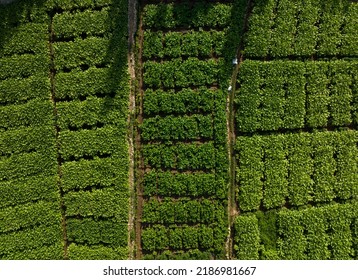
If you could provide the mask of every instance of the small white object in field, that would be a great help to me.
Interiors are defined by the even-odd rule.
[[[228,87],[228,91],[231,91],[232,90],[232,86],[231,85]]]
[[[238,63],[238,59],[236,58],[235,57],[232,61],[233,66],[234,65],[237,65]]]

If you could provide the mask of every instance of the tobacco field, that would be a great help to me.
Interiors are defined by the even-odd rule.
[[[358,2],[347,0],[217,0],[180,1],[140,0],[16,0],[9,4],[0,4],[0,259],[123,259],[169,260],[204,259],[290,259],[303,260],[358,259]]]

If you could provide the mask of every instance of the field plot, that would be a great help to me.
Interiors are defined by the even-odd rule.
[[[48,22],[49,18],[46,11],[30,4],[25,7],[21,3],[17,6],[0,7],[0,33],[2,37],[0,41],[0,259],[62,259],[64,255],[63,248],[63,231],[61,225],[60,194],[58,186],[56,146],[53,112],[53,105],[51,101],[51,88],[49,76]]]
[[[225,259],[225,244],[228,233],[227,195],[228,173],[226,122],[226,91],[232,70],[231,59],[235,55],[236,41],[229,43],[230,32],[236,32],[235,28],[229,30],[230,26],[241,20],[240,16],[244,10],[241,2],[233,3],[224,3],[201,1],[195,2],[148,4],[143,7],[143,42],[142,57],[143,61],[142,122],[140,126],[142,166],[144,173],[142,192],[144,198],[141,219],[141,238],[143,259]]]
[[[358,63],[356,46],[357,30],[358,5],[348,1],[292,1],[253,1],[253,8],[245,37],[244,56],[237,79],[237,90],[235,100],[236,134],[236,201],[241,214],[235,219],[234,233],[234,244],[235,257],[239,259],[357,259],[357,233],[358,169],[357,98],[358,94],[357,79]]]
[[[63,193],[68,244],[68,254],[70,259],[126,259],[128,255],[128,213],[129,205],[128,171],[127,122],[128,93],[127,54],[127,1],[84,1],[79,5],[71,1],[55,1],[53,5],[55,13],[52,20],[52,38],[54,74],[54,87],[56,102],[58,139],[61,164],[61,185]]]
[[[286,57],[290,56],[295,57],[309,57],[313,56],[322,57],[344,56],[353,57],[358,55],[358,47],[356,43],[356,39],[358,35],[358,6],[347,0],[328,1],[322,0],[279,0],[254,0],[254,6],[249,21],[249,28],[245,38],[245,56],[252,58],[266,57],[275,58]]]
[[[0,239],[0,258],[21,259],[128,259],[128,226],[129,194],[128,177],[129,161],[127,141],[127,127],[129,80],[127,61],[127,1],[99,1],[40,0],[36,1],[20,1],[0,9],[1,20],[0,24],[2,40],[0,46]]]

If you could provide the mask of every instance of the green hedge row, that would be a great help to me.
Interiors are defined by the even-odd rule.
[[[16,256],[20,256],[22,257],[27,256],[27,251],[31,252],[33,250],[55,245],[54,248],[57,248],[56,244],[63,246],[62,235],[62,231],[61,226],[58,220],[57,223],[53,225],[41,225],[33,228],[25,229],[24,230],[0,235],[0,259],[7,259],[12,258]],[[47,252],[47,256],[58,255],[58,251],[52,252]],[[31,254],[30,252],[30,256],[25,258],[30,258]]]
[[[260,235],[258,221],[257,217],[253,214],[246,215],[241,215],[237,217],[234,226],[234,243],[235,257],[240,260],[248,260],[250,259],[255,260],[259,260],[260,239]]]
[[[87,66],[91,67],[99,65],[107,65],[113,59],[108,55],[110,42],[107,38],[90,37],[85,39],[76,39],[72,42],[57,42],[53,44],[54,52],[54,65],[57,70],[68,69],[72,69],[81,66]]]
[[[48,100],[50,95],[50,81],[48,77],[35,75],[25,79],[13,78],[9,78],[0,82],[0,103],[5,104],[12,104],[21,103],[33,99],[37,99]]]
[[[126,114],[127,104],[122,96],[117,95],[113,98],[110,97],[100,98],[93,96],[89,96],[86,100],[82,101],[77,100],[61,102],[57,102],[57,111],[58,117],[57,122],[61,130],[66,130],[71,127],[79,129],[86,125],[89,126],[94,126],[98,124],[107,125],[117,125],[120,127],[125,127],[124,116]]]
[[[316,0],[301,1],[277,0],[255,0],[252,14],[249,20],[249,26],[247,34],[245,36],[245,55],[249,57],[286,57],[290,56],[309,57],[316,54],[320,56],[340,55],[353,56],[357,55],[357,45],[353,43],[356,36],[356,27],[355,20],[358,14],[357,8],[355,4],[345,0],[332,0],[328,1]]]
[[[62,187],[65,192],[73,190],[82,190],[91,187],[108,187],[115,186],[117,190],[124,193],[128,192],[128,184],[126,180],[128,176],[128,162],[127,158],[120,156],[121,157],[99,158],[95,158],[92,160],[84,160],[65,162],[62,166]]]
[[[216,164],[215,156],[216,150],[213,141],[201,144],[187,144],[181,143],[171,146],[160,144],[148,144],[143,146],[142,149],[145,165],[154,168],[173,169],[184,170],[188,169],[193,170],[210,170],[215,168]]]
[[[147,89],[145,92],[143,100],[143,111],[145,115],[166,114],[177,114],[200,113],[208,113],[214,111],[214,103],[217,90],[208,89],[204,87],[200,87],[198,90],[194,90],[187,88],[183,89],[180,91],[176,92],[172,90],[167,91]]]
[[[145,28],[164,29],[180,27],[190,28],[205,27],[225,27],[229,25],[231,21],[232,5],[230,4],[214,3],[210,3],[202,1],[191,4],[190,1],[179,3],[171,3],[149,4],[144,7],[143,14],[144,12],[143,21]]]
[[[329,202],[337,198],[343,200],[357,198],[358,192],[357,160],[356,156],[358,136],[355,131],[349,130],[340,132],[318,132],[311,134],[306,133],[296,134],[286,134],[265,136],[241,137],[237,138],[238,166],[237,172],[238,192],[238,200],[240,208],[244,211],[259,209],[261,202],[266,209],[284,206],[287,200],[290,205],[298,206],[307,204],[311,201],[318,202]]]
[[[25,78],[34,75],[48,76],[50,59],[47,53],[42,53],[34,55],[33,54],[13,55],[14,56],[0,58],[0,63],[1,67],[0,74],[0,81],[9,78]]]
[[[4,30],[4,29],[21,27],[29,23],[41,23],[50,24],[50,18],[47,12],[47,9],[44,4],[46,3],[39,3],[45,1],[32,1],[30,4],[28,0],[17,0],[12,3],[1,7],[0,12],[0,18],[2,19],[0,23],[0,29]]]
[[[20,26],[16,28],[11,28],[2,30],[2,36],[7,37],[1,45],[0,52],[0,57],[5,56],[24,54],[26,53],[39,54],[44,54],[50,51],[47,43],[48,39],[48,24],[31,23],[20,25]]]
[[[37,175],[41,175],[50,176],[56,174],[56,164],[55,149],[49,150],[46,154],[34,152],[25,154],[18,155],[14,155],[9,158],[0,161],[0,181],[18,179],[25,179],[29,176]]]
[[[66,221],[66,225],[68,233],[67,237],[68,237],[69,242],[75,242],[76,244],[97,245],[107,245],[113,248],[119,247],[123,247],[127,246],[128,242],[127,232],[128,230],[128,223],[119,223],[115,220],[107,219],[109,220],[96,220],[85,218],[81,220],[77,219],[68,218]]]
[[[2,256],[1,257],[2,260],[63,260],[63,244],[57,241],[55,245],[49,245],[38,247],[34,249],[27,249],[23,251],[14,251]]]
[[[14,129],[5,131],[0,134],[0,156],[5,155],[9,156],[23,153],[36,151],[42,153],[46,153],[50,147],[54,147],[55,143],[54,136],[55,138],[55,131],[53,127],[48,126],[38,127],[39,126],[13,130]],[[15,142],[14,139],[19,139]]]
[[[247,132],[286,129],[294,129],[307,127],[344,126],[354,123],[355,104],[353,103],[354,93],[353,80],[358,64],[353,61],[309,62],[293,62],[281,61],[263,62],[246,60],[242,65],[239,77],[240,88],[236,98],[237,113],[236,115],[237,127],[240,131]]]
[[[218,81],[218,63],[215,59],[210,59],[206,61],[195,58],[189,58],[185,60],[179,58],[161,63],[150,61],[144,62],[144,82],[148,87],[155,88],[165,87],[166,88],[182,87],[211,85]]]
[[[65,194],[63,198],[64,204],[66,208],[66,216],[69,217],[92,217],[96,219],[101,218],[115,218],[117,222],[122,222],[126,223],[128,219],[128,207],[129,199],[127,193],[120,192],[114,188],[107,188],[105,189],[100,189],[92,190],[91,192],[87,191],[70,192]]]
[[[45,4],[47,8],[48,9],[54,10],[52,9],[60,10],[69,10],[84,9],[99,8],[108,6],[116,2],[115,0],[47,0]],[[122,0],[119,1],[122,3],[126,2]]]
[[[226,210],[224,206],[219,201],[204,199],[200,200],[182,199],[175,201],[171,199],[166,199],[159,201],[154,198],[147,201],[143,204],[142,223],[151,224],[192,224],[194,223],[209,224],[225,220]]]
[[[146,228],[142,230],[142,247],[144,251],[149,252],[165,250],[170,249],[175,250],[179,250],[183,249],[187,250],[192,249],[196,249],[207,250],[213,252],[220,252],[225,239],[225,235],[222,235],[222,230],[223,224],[218,223],[210,226],[202,225],[196,227],[184,226],[180,227],[174,226],[167,227],[160,225]]]
[[[36,226],[43,225],[47,225],[47,226],[58,223],[59,224],[61,220],[60,206],[57,201],[53,202],[48,202],[40,201],[36,203],[30,203],[2,209],[0,211],[0,234],[17,231]]]
[[[154,252],[151,254],[146,254],[144,257],[145,260],[211,260],[213,255],[209,252],[205,251],[204,252],[199,250],[200,249],[194,249],[192,250],[179,250],[174,252],[169,250],[166,250],[161,253]]]
[[[78,245],[74,243],[71,243],[68,248],[69,259],[74,260],[127,260],[129,256],[128,249],[127,247],[121,247],[113,248],[106,246],[100,245],[88,246],[82,245]]]
[[[50,100],[45,101],[36,99],[34,99],[24,104],[18,105],[0,106],[0,130],[15,129],[13,128],[32,126],[53,126],[53,121],[52,117],[53,113],[53,108]]]
[[[225,31],[189,31],[188,33],[176,32],[172,32],[164,33],[161,31],[154,32],[149,30],[144,32],[143,53],[143,57],[148,59],[152,58],[175,57],[187,56],[192,57],[200,56],[203,57],[210,57],[213,55],[221,56],[226,43],[225,38]]]
[[[160,117],[160,116],[149,118],[144,119],[143,123],[140,127],[141,131],[141,137],[142,141],[161,140],[159,141],[174,140],[198,140],[203,138],[206,139],[213,139],[213,121],[211,115],[190,115],[192,116],[173,117],[175,116]]]
[[[67,73],[58,73],[55,78],[56,92],[56,98],[61,99],[70,98],[74,99],[78,98],[82,96],[89,96],[94,95],[99,93],[104,94],[109,94],[113,93],[117,90],[119,85],[115,82],[116,80],[111,79],[113,74],[112,74],[114,70],[110,68],[99,68],[91,67],[86,71],[80,71],[77,69],[71,72]]]
[[[91,157],[104,155],[108,156],[119,153],[121,155],[122,151],[126,150],[128,144],[119,142],[118,139],[125,139],[126,133],[124,130],[109,126],[104,127],[91,130],[86,129],[78,131],[62,131],[59,133],[60,151],[61,157],[66,161],[71,160],[77,160],[85,156],[91,156]]]
[[[91,10],[90,9],[82,11],[69,12],[67,11],[59,14],[55,14],[53,18],[53,28],[56,38],[68,38],[79,37],[83,34],[86,34],[88,36],[97,36],[106,34],[110,31],[108,27],[110,19],[109,14],[110,8],[106,7],[99,11]]]
[[[198,172],[194,173],[178,173],[174,174],[170,172],[156,171],[149,171],[144,176],[144,188],[143,192],[144,196],[149,197],[157,195],[164,197],[176,196],[185,197],[203,197],[201,196],[210,197],[214,197],[224,199],[226,192],[226,184],[224,180],[221,181],[216,178],[214,174]]]
[[[51,175],[51,176],[36,175],[34,176],[27,176],[25,179],[17,180],[4,181],[0,182],[0,209],[2,209],[11,206],[15,206],[37,201],[59,201],[59,194],[57,191],[57,178]]]

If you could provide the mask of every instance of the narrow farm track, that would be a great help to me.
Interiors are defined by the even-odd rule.
[[[129,177],[130,199],[129,208],[128,231],[128,237],[129,259],[135,259],[135,250],[136,246],[135,241],[135,215],[136,199],[135,176],[135,152],[134,148],[135,142],[135,126],[136,104],[136,81],[135,58],[135,36],[137,21],[137,4],[138,4],[136,0],[129,0],[128,11],[128,46],[129,50],[128,57],[128,71],[130,75],[130,88],[129,103],[128,126],[129,161]]]
[[[135,176],[136,181],[135,186],[136,200],[135,227],[135,259],[142,259],[141,233],[141,229],[142,227],[141,223],[143,203],[143,189],[142,182],[144,174],[144,164],[143,159],[141,155],[141,141],[139,128],[138,126],[143,123],[142,109],[143,105],[143,96],[144,92],[143,87],[142,66],[143,68],[142,58],[143,38],[144,34],[143,27],[142,16],[139,16],[139,24],[137,28],[138,33],[137,38],[138,43],[134,50],[134,58],[137,66],[135,70],[136,79],[135,81],[136,85],[135,94],[135,101],[138,105],[135,111],[136,124],[135,131],[135,167],[136,169]],[[141,10],[144,4],[139,2],[139,15],[142,15]]]
[[[62,218],[63,241],[64,245],[64,259],[68,259],[68,242],[67,233],[66,212],[66,208],[64,204],[64,191],[62,187],[62,181],[61,183],[62,173],[62,161],[60,153],[60,142],[59,140],[60,128],[58,124],[58,117],[56,97],[55,82],[56,71],[55,67],[54,58],[54,50],[53,46],[55,41],[55,37],[53,25],[53,21],[54,13],[49,14],[51,20],[49,27],[49,40],[50,62],[50,72],[51,94],[51,98],[53,105],[54,110],[53,112],[54,116],[55,134],[57,161],[58,166],[57,167],[58,177],[57,182],[59,190],[60,196],[60,201],[61,205],[60,206]]]
[[[240,44],[238,48],[236,57],[238,62],[234,67],[231,79],[231,89],[228,96],[227,109],[227,118],[229,150],[229,170],[230,178],[228,196],[228,208],[229,230],[229,234],[226,245],[227,251],[227,255],[228,259],[233,259],[234,235],[234,230],[233,226],[236,218],[240,214],[240,210],[236,202],[236,169],[235,146],[236,139],[235,120],[235,114],[236,114],[234,105],[236,88],[237,88],[237,79],[240,69],[240,67],[244,59],[242,51],[243,51],[244,43],[243,37],[248,27],[248,21],[252,8],[253,4],[253,0],[248,0],[247,2],[243,26],[243,31],[242,29]]]

